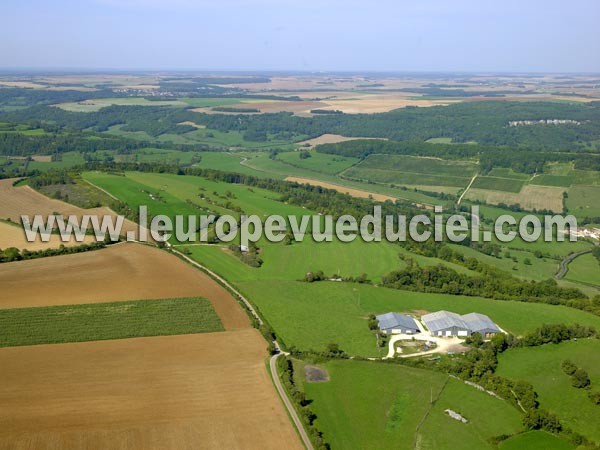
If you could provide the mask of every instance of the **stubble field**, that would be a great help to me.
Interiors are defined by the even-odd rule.
[[[206,449],[229,448],[259,449],[302,448],[265,369],[265,342],[255,329],[230,332],[21,347],[0,349],[0,404],[0,449],[95,449],[100,448],[123,449]]]
[[[226,330],[242,329],[250,327],[248,318],[236,301],[226,290],[206,275],[188,265],[174,256],[152,247],[135,244],[117,244],[105,249],[84,253],[10,263],[0,266],[0,308],[24,308],[28,307],[92,303],[146,299],[204,297],[208,299],[221,319]]]

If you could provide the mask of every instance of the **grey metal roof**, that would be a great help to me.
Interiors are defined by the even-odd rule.
[[[485,331],[490,332],[500,332],[499,327],[487,316],[482,314],[476,313],[470,313],[462,316],[462,320],[468,325],[469,329],[473,332]]]
[[[435,332],[455,327],[461,329],[468,330],[469,328],[467,324],[462,319],[460,315],[444,310],[428,314],[422,316],[422,320],[431,332]]]
[[[385,314],[377,315],[376,318],[379,323],[379,327],[381,330],[396,329],[413,329],[417,330],[419,329],[415,321],[412,317],[396,313],[391,312]]]

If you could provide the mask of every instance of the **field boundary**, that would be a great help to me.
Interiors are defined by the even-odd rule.
[[[90,185],[95,188],[101,191],[106,194],[113,199],[120,202],[121,200],[117,198],[117,197],[106,190],[100,187],[86,179],[82,178],[82,180]]]
[[[283,354],[277,341],[275,339],[273,342],[277,353],[270,358],[269,365],[271,375],[274,385],[280,396],[284,405],[294,424],[307,450],[315,450],[301,421],[286,392],[281,385],[275,365],[276,359]],[[236,295],[243,303],[246,307],[248,311],[256,320],[258,324],[262,326],[264,322],[251,303],[236,289],[223,278],[214,272],[186,255],[171,247],[169,251],[178,255],[189,263],[203,271]]]
[[[420,448],[418,444],[419,444],[419,431],[427,419],[433,408],[441,396],[447,385],[450,379],[450,376],[447,376],[441,388],[434,399],[432,397],[429,407],[421,420],[417,426],[415,430],[414,440],[413,444],[413,448],[416,449]]]

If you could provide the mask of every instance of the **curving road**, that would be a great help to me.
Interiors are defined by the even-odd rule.
[[[568,271],[568,264],[572,261],[579,256],[593,252],[590,248],[589,250],[586,250],[570,254],[561,261],[559,271],[553,277],[557,279],[562,279]]]
[[[279,352],[272,356],[269,363],[271,374],[276,388],[290,415],[307,450],[315,450],[304,428],[303,424],[300,420],[293,405],[289,399],[285,390],[282,385],[277,372],[276,365],[276,361],[279,356],[289,354],[287,353]],[[279,348],[276,342],[275,343],[276,348],[279,349]]]
[[[294,407],[281,383],[276,367],[276,361],[279,356],[284,355],[288,355],[288,353],[282,352],[277,341],[272,341],[277,352],[270,358],[269,365],[272,379],[279,394],[307,450],[315,450],[298,415]],[[181,257],[191,264],[207,273],[212,277],[220,282],[235,294],[242,301],[261,326],[263,321],[251,304],[245,297],[223,278],[214,272],[169,245],[169,250]]]

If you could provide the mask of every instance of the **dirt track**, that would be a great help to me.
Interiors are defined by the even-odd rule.
[[[237,302],[227,291],[205,274],[164,251],[138,244],[125,243],[111,246],[105,249],[77,254],[0,264],[0,308],[7,308],[88,303],[141,299],[167,298],[201,296],[210,299],[226,330],[232,330],[250,327],[249,319]]]
[[[177,450],[207,448],[256,449],[298,449],[302,448],[267,373],[264,363],[266,343],[255,329],[230,332],[67,344],[6,348],[0,349],[0,449],[22,450],[69,449],[170,449]]]

